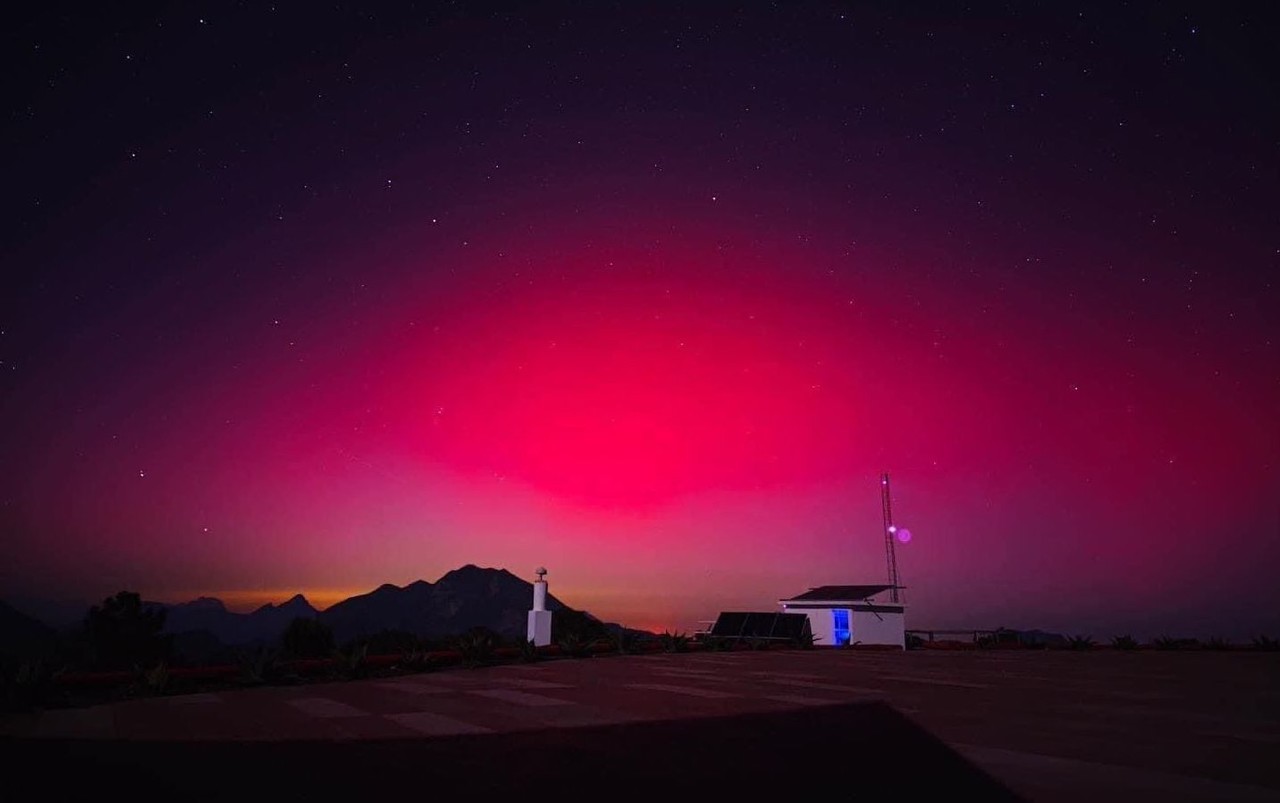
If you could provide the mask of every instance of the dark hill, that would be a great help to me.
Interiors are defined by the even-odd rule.
[[[439,638],[459,634],[475,627],[486,627],[508,638],[522,638],[526,630],[526,616],[532,601],[533,585],[504,570],[467,565],[447,573],[434,583],[419,580],[401,588],[390,584],[336,604],[319,615],[320,620],[329,625],[339,643],[387,629],[405,630],[427,638]],[[563,603],[548,594],[547,608],[553,611],[565,609]]]
[[[22,656],[41,651],[51,646],[57,633],[54,629],[32,617],[19,611],[8,604],[0,600],[0,654]]]
[[[244,645],[260,643],[274,643],[292,620],[297,617],[314,618],[318,613],[301,594],[279,605],[267,604],[248,614],[230,612],[219,599],[205,597],[186,603],[166,606],[165,631],[174,634],[204,631],[223,643],[231,645]]]

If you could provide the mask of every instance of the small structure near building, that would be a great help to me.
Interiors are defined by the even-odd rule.
[[[891,585],[844,585],[816,587],[794,597],[778,600],[785,613],[804,613],[807,617],[817,646],[892,645],[905,649],[905,627],[904,604],[896,602],[879,602],[874,599],[876,595],[896,588]]]
[[[527,640],[533,642],[537,646],[545,646],[551,644],[551,634],[552,612],[546,609],[546,601],[548,586],[545,576],[548,570],[540,566],[536,571],[538,579],[533,583],[533,608],[528,612],[527,627]]]
[[[791,643],[803,642],[810,637],[810,625],[807,617],[798,613],[768,612],[721,612],[706,636],[713,639],[723,639],[732,642],[752,642],[757,641]]]

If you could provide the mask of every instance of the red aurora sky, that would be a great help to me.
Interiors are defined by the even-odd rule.
[[[825,5],[767,15],[615,17],[583,12],[577,25],[500,15],[412,24],[322,18],[308,23],[330,36],[322,53],[258,39],[248,18],[168,25],[167,40],[132,22],[122,45],[93,49],[43,18],[23,29],[78,66],[64,91],[32,88],[24,142],[108,103],[98,92],[107,81],[120,111],[86,155],[71,132],[38,147],[18,174],[34,196],[37,167],[55,165],[52,198],[6,230],[6,258],[30,267],[4,305],[4,588],[16,596],[91,600],[126,587],[165,601],[213,594],[242,609],[302,592],[320,606],[385,583],[430,579],[467,562],[530,574],[540,564],[565,602],[630,626],[688,630],[726,608],[764,608],[818,583],[878,582],[884,577],[878,473],[891,472],[896,517],[915,537],[898,551],[913,627],[1039,627],[1077,632],[1247,636],[1276,628],[1280,480],[1275,302],[1274,153],[1264,147],[1275,115],[1251,109],[1234,130],[1201,129],[1198,113],[1252,74],[1223,60],[1224,39],[1196,45],[1186,21],[1119,20],[1088,58],[1093,70],[1147,91],[1137,100],[1082,79],[1079,22],[1040,16],[992,22],[880,17],[840,30]],[[255,79],[195,63],[232,42],[249,55]],[[1174,34],[1195,64],[1171,67],[1152,56]],[[1219,145],[1199,163],[1165,172],[1206,135]],[[1198,77],[1180,90],[1185,117],[1161,102],[1184,70]],[[163,75],[185,70],[206,78],[184,93]],[[1039,41],[1042,77],[1018,73]],[[98,61],[134,76],[133,85],[103,78]],[[666,59],[674,29],[685,32],[678,62]],[[115,63],[125,51],[149,54],[140,68]],[[856,76],[899,76],[893,92]],[[969,65],[952,75],[937,48]],[[51,64],[23,63],[32,81]]]

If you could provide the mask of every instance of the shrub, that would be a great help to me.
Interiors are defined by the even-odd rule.
[[[1094,645],[1094,641],[1091,636],[1076,635],[1068,639],[1068,645],[1070,649],[1080,651],[1091,649]]]
[[[335,649],[335,643],[332,631],[326,624],[312,617],[298,617],[291,622],[281,636],[280,642],[285,652],[290,656],[296,658],[319,658],[331,656]]]
[[[122,591],[90,609],[84,621],[84,630],[94,665],[100,669],[135,669],[140,666],[149,666],[168,660],[173,638],[161,634],[166,616],[165,609],[143,604],[140,595],[134,592]]]
[[[595,640],[586,639],[574,632],[567,633],[559,640],[558,645],[562,654],[569,657],[583,658],[592,656],[591,648]]]
[[[1139,648],[1139,644],[1131,635],[1123,635],[1112,638],[1112,646],[1117,649],[1124,650],[1135,650]]]
[[[397,666],[400,670],[408,672],[424,672],[432,667],[432,659],[430,653],[420,646],[414,646],[402,652]]]
[[[417,635],[408,631],[396,629],[384,629],[367,637],[361,641],[367,646],[367,654],[375,656],[405,654],[421,647],[421,641]]]
[[[63,670],[59,668],[55,670],[51,664],[41,659],[27,661],[12,667],[4,667],[0,674],[0,681],[3,685],[3,711],[26,711],[36,708],[59,704],[63,701],[58,686],[58,680]]]
[[[253,650],[244,651],[239,654],[239,682],[244,685],[253,686],[276,682],[280,680],[282,674],[278,651],[264,644]]]
[[[1205,645],[1206,649],[1218,651],[1223,651],[1232,649],[1232,645],[1227,639],[1220,637],[1211,637]]]
[[[814,649],[817,643],[818,637],[811,633],[803,633],[796,636],[792,639],[792,646],[798,649]]]
[[[1264,651],[1276,651],[1280,650],[1280,640],[1270,638],[1264,635],[1259,635],[1253,639],[1252,645],[1255,650]]]
[[[664,651],[670,653],[677,653],[689,651],[689,639],[687,635],[677,632],[664,631],[659,638]]]
[[[737,643],[736,639],[730,637],[718,636],[709,636],[702,642],[707,650],[714,651],[729,651],[734,649]]]
[[[464,665],[473,668],[481,666],[488,663],[492,660],[498,641],[494,634],[486,628],[474,628],[455,640],[454,646],[461,655]]]
[[[529,663],[538,661],[542,657],[536,644],[533,640],[522,640],[519,646],[520,650],[519,658],[522,662]]]
[[[610,639],[613,646],[619,654],[631,654],[637,652],[639,648],[639,637],[635,632],[626,630],[624,627],[611,634]]]
[[[347,680],[361,679],[368,676],[369,668],[367,659],[368,655],[368,644],[358,644],[350,647],[346,650],[337,652],[333,656],[335,665],[340,677]]]
[[[1194,649],[1199,647],[1199,640],[1191,638],[1172,638],[1168,636],[1162,636],[1153,641],[1153,646],[1159,650],[1177,650]]]
[[[149,669],[138,672],[138,687],[142,693],[150,695],[162,695],[167,691],[171,680],[170,672],[166,663],[162,661]]]

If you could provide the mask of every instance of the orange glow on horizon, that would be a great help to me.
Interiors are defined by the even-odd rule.
[[[201,597],[211,597],[221,600],[229,611],[240,613],[249,613],[267,604],[278,605],[287,601],[297,594],[302,594],[307,601],[318,610],[324,610],[333,605],[351,597],[367,593],[374,589],[336,588],[304,588],[302,589],[236,589],[211,592],[176,592],[163,595],[166,601],[172,604],[188,602]]]

